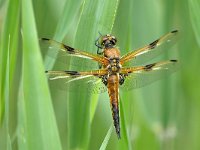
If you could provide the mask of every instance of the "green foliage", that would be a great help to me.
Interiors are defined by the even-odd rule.
[[[189,3],[190,16],[192,25],[194,30],[195,35],[198,43],[200,46],[200,18],[198,14],[200,11],[200,2],[197,0],[191,0],[187,3]]]
[[[49,89],[48,89],[46,77],[44,73],[44,68],[42,58],[39,49],[38,39],[36,29],[35,22],[32,5],[31,1],[24,0],[22,3],[22,40],[23,50],[22,73],[22,90],[23,100],[19,101],[21,102],[20,109],[24,110],[18,115],[22,118],[23,123],[19,122],[19,131],[23,131],[18,135],[19,139],[19,149],[41,149],[45,150],[56,149],[61,150],[61,143],[59,138],[58,131],[55,118],[50,96]],[[27,142],[22,142],[23,138],[27,140]]]
[[[196,150],[200,149],[199,138],[200,140],[200,121],[199,117],[200,111],[200,96],[199,92],[200,86],[200,72],[199,68],[200,60],[200,4],[198,0],[185,0],[181,1],[165,0],[142,1],[138,0],[121,1],[117,0],[60,0],[56,1],[52,0],[11,0],[7,1],[1,0],[0,5],[1,10],[0,21],[0,120],[0,145],[1,149],[43,149],[141,149],[185,150],[190,149]],[[77,89],[76,93],[71,93],[65,92],[59,90],[59,83],[55,86],[48,82],[44,72],[46,69],[51,70],[57,70],[70,69],[72,66],[63,66],[47,55],[49,53],[48,49],[40,49],[38,39],[42,37],[51,38],[64,43],[70,46],[96,54],[96,47],[93,42],[99,37],[98,31],[103,34],[112,33],[117,37],[119,46],[122,54],[143,46],[153,41],[164,34],[178,28],[180,35],[180,39],[174,47],[166,54],[152,61],[156,61],[172,59],[178,59],[182,67],[174,75],[140,89],[122,93],[120,91],[120,105],[121,133],[122,137],[119,141],[113,129],[111,113],[108,94],[94,95],[90,93],[80,93],[81,87]],[[84,69],[84,63],[81,61],[78,69]]]

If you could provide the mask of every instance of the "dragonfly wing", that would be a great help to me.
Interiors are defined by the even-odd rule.
[[[64,90],[67,92],[85,92],[95,94],[103,93],[103,92],[107,91],[107,87],[102,83],[101,76],[106,74],[106,70],[100,69],[102,70],[88,71],[83,72],[71,71],[49,71],[45,72],[48,74],[50,80],[51,80],[50,84],[52,84],[56,87],[59,87],[59,89]],[[58,86],[55,86],[56,85]]]
[[[163,36],[146,46],[130,52],[121,57],[120,61],[123,66],[137,66],[143,64],[144,64],[162,53],[167,51],[170,47],[174,45],[178,38],[178,31],[176,30],[173,31]]]
[[[63,64],[72,66],[76,67],[83,67],[86,69],[93,69],[98,68],[98,65],[99,63],[104,64],[105,60],[106,61],[104,57],[94,54],[93,54],[83,51],[78,50],[64,44],[51,39],[43,38],[41,39],[40,40],[40,44],[43,50],[44,49],[48,49],[47,53],[46,55],[51,57],[51,58],[55,59],[59,62],[63,63]],[[77,68],[72,68],[75,69]]]
[[[133,89],[142,87],[160,79],[178,70],[179,66],[179,62],[178,64],[177,60],[169,60],[171,61],[167,61],[156,63],[150,64],[145,66],[128,68],[122,68],[121,72],[123,73],[121,74],[127,75],[124,82],[121,86],[121,89],[126,91],[127,90],[131,90]]]

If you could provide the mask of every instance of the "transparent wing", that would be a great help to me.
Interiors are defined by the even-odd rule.
[[[157,56],[170,49],[171,46],[176,42],[178,38],[177,33],[178,35],[178,31],[176,30],[173,31],[163,36],[146,46],[130,52],[121,57],[120,61],[123,66],[136,66],[141,65],[146,63]]]
[[[106,74],[107,71],[102,69],[101,70],[87,71],[83,72],[71,71],[48,71],[46,72],[49,77],[49,78],[51,81],[50,85],[51,84],[52,84],[62,90],[64,90],[67,92],[86,92],[94,94],[98,94],[107,91],[107,87],[102,83],[101,76]]]
[[[83,67],[83,65],[85,69],[97,69],[99,64],[104,64],[105,60],[106,61],[104,57],[86,52],[78,50],[64,44],[51,39],[43,38],[41,39],[40,40],[40,44],[43,50],[44,49],[48,49],[47,55],[54,59],[60,63],[62,63],[66,65],[75,66],[79,66]],[[73,69],[75,69],[74,67]]]
[[[167,61],[151,64],[145,66],[128,68],[122,68],[122,74],[123,74],[127,75],[124,82],[121,86],[121,89],[126,91],[127,90],[131,90],[133,89],[142,87],[160,79],[178,70],[179,66],[179,63],[176,61],[178,60],[169,60],[171,61]]]

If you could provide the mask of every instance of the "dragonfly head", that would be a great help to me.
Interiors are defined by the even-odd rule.
[[[115,36],[109,34],[105,34],[107,35],[102,36],[100,43],[100,45],[104,48],[112,48],[116,46],[117,40]]]

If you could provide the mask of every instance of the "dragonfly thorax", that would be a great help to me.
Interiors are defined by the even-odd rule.
[[[119,73],[119,72],[121,68],[121,66],[119,62],[119,58],[110,58],[109,61],[109,65],[107,66],[108,70],[108,71],[110,74],[114,74]]]

